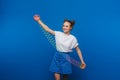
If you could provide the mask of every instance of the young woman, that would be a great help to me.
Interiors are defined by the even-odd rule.
[[[75,22],[73,21],[68,20],[64,20],[63,27],[62,25],[63,32],[59,31],[55,31],[51,29],[46,25],[42,22],[39,15],[34,15],[34,20],[38,22],[41,25],[44,30],[54,35],[55,35],[56,46],[57,52],[55,54],[50,67],[50,71],[53,72],[54,72],[54,74],[55,80],[60,80],[60,75],[64,76],[63,77],[63,80],[68,80],[68,75],[72,73],[71,64],[66,58],[66,56],[70,54],[71,53],[73,48],[75,48],[82,63],[80,66],[82,70],[83,69],[87,66],[86,65],[85,62],[84,62],[80,48],[78,47],[78,43],[76,37],[71,34],[70,35],[70,31],[71,31],[73,27]]]

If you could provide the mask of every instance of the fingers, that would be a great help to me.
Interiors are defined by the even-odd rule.
[[[35,21],[36,21],[40,20],[40,16],[37,14],[36,13],[33,17]]]
[[[34,17],[41,17],[37,14],[35,14]]]

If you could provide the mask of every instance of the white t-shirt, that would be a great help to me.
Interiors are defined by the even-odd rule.
[[[59,31],[55,31],[55,35],[56,47],[57,51],[62,52],[72,52],[72,49],[78,46],[78,43],[76,37],[70,34],[71,35],[68,35],[63,32]]]

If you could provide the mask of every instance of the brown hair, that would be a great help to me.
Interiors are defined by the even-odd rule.
[[[72,25],[69,27],[72,27],[72,29],[75,23],[75,21],[73,20],[64,19],[64,22],[68,22]]]

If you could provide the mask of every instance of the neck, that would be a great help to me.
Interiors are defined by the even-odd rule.
[[[70,32],[63,32],[67,35],[70,35]]]

